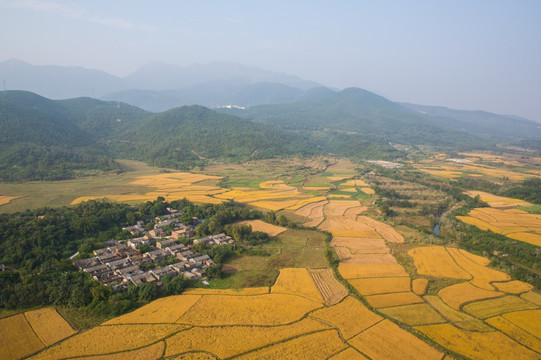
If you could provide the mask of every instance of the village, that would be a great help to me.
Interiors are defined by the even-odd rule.
[[[192,240],[193,244],[189,242],[180,243],[180,240],[185,240],[195,237],[194,224],[201,223],[202,219],[193,219],[193,224],[182,223],[179,218],[183,213],[174,209],[168,208],[169,213],[155,218],[154,225],[150,231],[145,228],[145,222],[141,220],[134,225],[122,229],[135,237],[126,241],[110,240],[103,243],[104,247],[93,251],[95,256],[75,261],[74,265],[81,271],[88,273],[94,279],[116,291],[125,290],[129,284],[137,286],[143,283],[160,281],[166,276],[175,276],[180,275],[190,279],[205,279],[205,267],[214,265],[214,261],[207,255],[202,255],[192,251],[192,245],[202,243],[210,246],[234,244],[235,240],[223,233]],[[166,229],[171,229],[169,235]]]

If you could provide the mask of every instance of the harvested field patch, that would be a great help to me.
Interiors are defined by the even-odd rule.
[[[268,345],[311,332],[328,329],[330,326],[313,319],[307,318],[296,323],[288,325],[272,327],[236,326],[213,327],[207,328],[195,327],[186,331],[181,332],[171,337],[166,340],[167,346],[166,356],[195,351],[204,351],[212,353],[222,358],[226,358],[241,354],[251,350],[260,348]]]
[[[420,247],[409,250],[408,254],[413,258],[418,274],[422,275],[458,279],[463,279],[467,280],[472,278],[472,276],[456,264],[454,260],[444,247],[440,246],[432,246],[428,247]]]
[[[357,193],[357,189],[354,187],[341,187],[341,191],[355,193]]]
[[[395,277],[408,276],[404,269],[401,265],[397,264],[377,264],[373,265],[369,264],[347,264],[339,263],[339,270],[342,276],[346,279],[364,278],[373,277]]]
[[[197,288],[193,288],[187,289],[183,291],[182,296],[189,295],[231,295],[242,296],[259,295],[270,294],[270,287],[254,287],[252,288],[228,289],[219,289]]]
[[[376,308],[390,307],[410,304],[421,303],[423,302],[422,298],[416,295],[412,292],[403,292],[399,293],[381,294],[376,295],[366,296],[365,298],[372,307]]]
[[[512,280],[514,281],[502,282],[495,282],[491,284],[496,287],[497,290],[507,293],[516,294],[518,294],[526,292],[532,290],[533,286],[527,283],[517,280]]]
[[[331,200],[325,205],[324,210],[324,212],[327,217],[332,216],[343,216],[344,214],[349,208],[361,206],[360,205],[358,201],[349,201]]]
[[[170,324],[164,325],[123,325],[101,326],[96,327],[72,337],[63,342],[49,348],[33,357],[31,359],[58,359],[68,357],[74,357],[109,354],[115,352],[120,352],[134,349],[151,344],[171,334],[186,328],[184,325],[174,325]]]
[[[461,305],[468,302],[497,297],[504,295],[504,293],[482,289],[474,286],[468,282],[464,282],[446,287],[440,290],[438,294],[443,300],[443,301],[456,310],[460,310]]]
[[[387,277],[385,278],[376,278],[354,279],[348,281],[361,295],[368,295],[381,294],[401,292],[406,292],[410,291],[410,277]]]
[[[329,186],[304,186],[302,187],[304,190],[311,191],[322,191],[329,190]]]
[[[17,359],[33,353],[45,347],[45,346],[35,334],[22,313],[15,315],[0,319],[0,359]]]
[[[371,186],[362,180],[358,179],[351,179],[339,185],[344,186],[355,186],[364,187],[368,187]]]
[[[285,200],[283,201],[263,201],[247,202],[251,205],[269,210],[274,211],[276,211],[284,209],[293,206],[297,203],[297,200]]]
[[[278,226],[271,224],[268,223],[261,220],[250,220],[246,221],[242,221],[236,224],[249,225],[252,227],[252,231],[259,231],[264,232],[270,235],[271,236],[275,236],[287,230],[285,227]]]
[[[412,304],[414,305],[409,305],[379,309],[379,311],[407,325],[421,325],[443,323],[447,321],[427,304]]]
[[[279,359],[297,359],[301,358],[312,359],[326,359],[332,355],[341,351],[348,347],[339,337],[337,331],[333,329],[318,332],[298,337],[282,343],[278,343],[253,352],[248,353],[237,358],[242,360],[253,359],[268,359],[272,360]]]
[[[84,357],[79,359],[98,360],[156,360],[161,359],[163,355],[165,350],[165,343],[163,340],[152,345],[139,349],[126,352],[119,353],[115,353],[107,355]]]
[[[473,276],[472,284],[486,290],[492,290],[495,288],[489,282],[496,281],[503,281],[510,280],[509,275],[499,271],[482,266],[471,260],[455,248],[447,248],[448,251],[454,259],[459,266]]]
[[[381,254],[385,253],[389,253],[389,249],[386,245],[384,240],[380,238],[342,237],[334,237],[331,242],[331,246],[338,247],[343,247],[349,249],[351,254],[379,253]]]
[[[221,295],[213,296],[204,296],[178,320],[179,323],[183,323],[202,326],[249,325],[279,325],[293,322],[301,318],[308,312],[322,306],[322,304],[302,297],[283,294],[270,294],[266,295],[257,295],[248,297],[230,296]]]
[[[541,341],[536,337],[525,331],[521,328],[501,316],[497,316],[492,318],[487,319],[486,322],[509,336],[518,342],[541,354]]]
[[[470,303],[464,306],[462,310],[480,319],[484,319],[505,313],[522,310],[529,310],[538,308],[537,306],[532,304],[517,297],[508,295],[503,297]]]
[[[259,187],[262,189],[283,190],[293,190],[297,188],[285,184],[283,180],[270,180],[268,181],[260,182]]]
[[[345,211],[344,216],[350,219],[355,220],[356,220],[357,216],[362,213],[368,209],[366,206],[356,206],[351,208],[350,208]]]
[[[333,305],[341,301],[344,297],[348,295],[347,289],[335,278],[333,273],[331,269],[308,269],[309,272],[316,286],[324,300],[326,305]]]
[[[339,255],[340,261],[344,263],[355,264],[396,264],[396,260],[392,255],[387,253],[383,254],[357,254],[352,256],[350,252],[350,255],[343,253],[344,257],[340,257],[340,253]]]
[[[345,300],[338,304],[320,309],[310,314],[311,317],[320,319],[330,323],[338,327],[341,333],[346,340],[352,337],[382,320],[382,317],[372,312],[358,300],[352,297],[347,297]]]
[[[280,272],[275,284],[271,288],[271,293],[276,294],[287,294],[301,296],[316,302],[323,302],[323,299],[307,269],[305,268],[282,268]]]
[[[174,323],[189,309],[201,299],[201,295],[177,295],[158,299],[130,313],[112,319],[104,323],[104,325],[123,324],[133,324],[142,323],[146,324],[153,323]]]
[[[496,360],[505,359],[539,359],[539,355],[516,342],[499,332],[475,332],[459,329],[449,324],[419,326],[415,328],[422,332],[433,340],[445,347],[462,355],[472,359],[485,360],[492,359]]]
[[[350,344],[373,359],[398,359],[402,360],[409,359],[436,359],[440,360],[444,354],[432,347],[408,332],[402,329],[395,324],[388,320],[384,320],[356,336],[350,340]]]
[[[454,309],[450,307],[446,304],[437,296],[432,295],[428,295],[423,298],[445,318],[450,322],[461,329],[475,331],[492,331],[492,329],[480,320],[460,311]]]
[[[295,211],[296,214],[306,217],[323,217],[323,206],[327,203],[326,199],[325,201],[321,201],[316,203],[311,203],[304,206]]]
[[[541,310],[529,310],[525,311],[520,311],[501,315],[506,319],[510,321],[524,330],[540,339],[541,339]]]
[[[359,189],[364,193],[368,195],[373,195],[375,194],[375,190],[371,189],[373,188],[367,187],[363,187]]]
[[[326,230],[330,232],[333,236],[342,237],[359,237],[374,238],[379,236],[379,234],[373,230],[351,230],[329,229],[325,229],[321,228],[322,230]]]
[[[36,310],[25,312],[25,317],[41,341],[48,346],[53,344],[76,333],[76,332],[68,323],[54,308],[44,308]]]
[[[10,203],[13,199],[14,200],[21,197],[19,196],[4,196],[0,195],[0,206],[3,205]]]
[[[350,199],[351,197],[351,195],[347,194],[329,194],[328,197],[330,199]]]
[[[420,296],[425,294],[428,284],[428,279],[419,278],[417,279],[412,280],[412,290],[415,294],[420,295]]]
[[[303,207],[308,204],[322,202],[320,201],[326,200],[326,197],[322,196],[318,196],[320,197],[313,197],[305,199],[298,200],[296,204],[287,208],[287,209],[292,210],[296,210]]]

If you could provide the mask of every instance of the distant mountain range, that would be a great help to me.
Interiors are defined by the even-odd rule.
[[[212,107],[234,104],[244,106],[292,101],[308,90],[323,85],[293,76],[228,62],[215,62],[204,65],[193,65],[185,67],[154,62],[144,66],[126,77],[117,77],[98,70],[85,69],[80,67],[42,66],[32,65],[20,60],[11,59],[0,64],[0,77],[6,89],[31,91],[52,99],[64,99],[84,96],[109,100],[123,101],[151,111],[163,111],[174,107],[197,104]]]

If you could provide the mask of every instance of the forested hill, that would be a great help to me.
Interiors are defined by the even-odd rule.
[[[356,133],[398,143],[413,144],[427,144],[454,147],[467,147],[472,145],[481,146],[485,145],[483,140],[465,131],[456,130],[444,124],[438,123],[400,105],[368,91],[357,88],[350,88],[315,101],[300,102],[288,104],[255,106],[246,110],[222,110],[258,122],[277,125],[285,129],[318,130],[327,129],[345,131],[349,133]]]
[[[29,92],[21,91],[0,91],[0,180],[9,181],[50,180],[63,179],[97,170],[111,170],[117,168],[113,158],[129,158],[146,161],[158,165],[176,168],[187,168],[204,162],[206,158],[219,158],[242,161],[246,159],[287,155],[313,154],[315,147],[304,136],[267,125],[257,124],[244,119],[215,112],[200,106],[187,106],[156,114],[150,113],[127,104],[116,102],[108,102],[87,98],[80,98],[65,100],[50,100]]]

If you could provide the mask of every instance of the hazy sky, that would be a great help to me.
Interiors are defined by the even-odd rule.
[[[146,63],[154,61],[183,65],[225,60],[290,74],[340,89],[355,86],[376,92],[392,100],[518,115],[541,121],[541,1],[410,0],[336,1],[196,1],[166,0],[153,2],[136,0],[123,1],[99,0],[86,1],[0,0],[0,61],[16,58],[38,65],[50,64],[80,66],[104,70],[115,75],[126,75]]]

